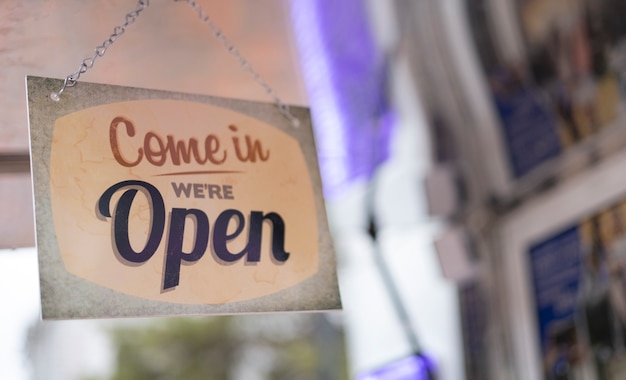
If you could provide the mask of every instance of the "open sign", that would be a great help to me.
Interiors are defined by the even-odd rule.
[[[43,312],[45,318],[252,312],[278,310],[326,310],[340,307],[332,247],[328,231],[310,119],[306,109],[292,108],[303,123],[295,130],[273,105],[81,82],[64,100],[50,103],[48,95],[59,84],[57,80],[28,77],[31,141]]]

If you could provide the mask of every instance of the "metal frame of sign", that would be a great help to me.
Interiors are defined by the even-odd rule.
[[[292,114],[300,120],[300,126],[294,128],[274,104],[82,82],[64,92],[59,101],[52,100],[49,95],[62,86],[62,80],[28,76],[27,83],[36,226],[43,317],[52,319],[247,313],[258,312],[334,310],[341,307],[335,268],[335,259],[327,224],[314,140],[308,108],[291,107]],[[142,148],[123,146],[108,148],[109,128],[114,129],[108,109],[132,109],[136,103],[153,108],[147,120],[158,120],[158,115],[170,115],[161,108],[184,104],[184,112],[212,112],[236,118],[242,125],[221,125],[218,133],[207,122],[206,130],[197,130],[203,148],[219,155],[216,140],[226,135],[231,144],[248,144],[247,149],[254,151],[257,140],[248,136],[262,129],[278,139],[271,152],[281,183],[272,184],[272,172],[247,162],[226,168],[238,174],[204,174],[205,182],[230,183],[221,194],[228,200],[212,201],[208,211],[197,202],[185,207],[181,188],[153,186],[164,195],[167,212],[160,228],[163,233],[156,250],[145,256],[155,225],[138,240],[130,234],[134,206],[129,206],[125,216],[120,205],[140,198],[155,201],[149,182],[175,178],[182,182],[202,182],[201,178],[179,170],[175,173],[145,172],[131,161],[136,158],[160,160],[159,145],[182,129],[177,125],[153,133]],[[218,273],[222,282],[208,280],[197,270],[200,266],[214,270],[216,266],[248,276],[237,291],[226,294],[232,275]],[[79,186],[91,186],[91,178],[105,181],[109,172],[117,172],[105,187],[100,186],[96,192],[109,192],[97,201]],[[118,136],[129,138],[147,131],[131,130],[129,121],[118,120]],[[259,235],[258,255],[253,256],[252,232],[252,218],[257,220]],[[208,186],[188,189],[187,198],[208,198]],[[253,211],[257,201],[293,215],[284,219],[274,210]],[[148,273],[145,280],[132,278],[141,268],[145,269],[149,258],[157,275]],[[93,144],[81,147],[90,132],[100,137],[102,149]],[[301,260],[291,247],[310,247],[309,257]],[[151,294],[132,288],[147,286],[147,281],[162,287]],[[81,129],[80,120],[95,120],[88,133]],[[215,159],[238,157],[240,152],[229,151]],[[243,240],[248,232],[248,241],[232,247],[240,232]],[[151,204],[147,215],[154,221],[158,213]],[[180,205],[171,209],[165,191]],[[200,237],[202,226],[210,227],[210,236]],[[172,238],[174,226],[179,228],[180,242]],[[196,236],[190,238],[183,232],[194,227]],[[179,299],[175,294],[186,287],[187,296]],[[222,239],[223,246],[217,249],[211,239]],[[268,178],[259,185],[246,178]],[[226,293],[222,298],[208,294],[213,291]],[[113,161],[111,154],[116,148],[122,150]],[[202,140],[209,133],[216,133],[216,138]],[[118,224],[125,227],[125,235],[117,230]],[[199,170],[198,162],[188,170]],[[206,249],[201,253],[198,245],[204,244]],[[264,147],[257,151],[263,159]],[[109,121],[98,124],[98,117]],[[146,248],[141,252],[142,238]],[[83,263],[74,266],[75,259]]]
[[[553,190],[531,200],[504,220],[498,234],[498,241],[503,263],[504,295],[508,335],[511,339],[513,359],[518,377],[526,379],[543,379],[542,351],[539,336],[539,324],[537,319],[536,298],[534,294],[533,279],[529,256],[531,248],[555,236],[617,202],[626,198],[626,183],[623,179],[623,169],[626,165],[626,153],[620,153],[578,176],[561,184]]]

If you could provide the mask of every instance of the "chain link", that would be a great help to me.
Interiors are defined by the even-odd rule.
[[[252,67],[250,63],[241,54],[235,45],[226,38],[220,28],[210,20],[207,13],[193,0],[173,0],[176,2],[186,2],[197,14],[200,20],[209,26],[214,35],[228,51],[232,55],[236,58],[240,66],[253,77],[254,81],[262,87],[268,96],[272,98],[280,112],[288,119],[293,127],[298,127],[300,122],[290,111],[289,106],[282,101],[275,92],[261,77]],[[127,27],[135,22],[140,13],[149,6],[149,0],[139,0],[135,10],[127,14],[123,25],[116,26],[108,39],[94,49],[94,56],[84,59],[77,71],[67,76],[60,90],[50,94],[50,98],[58,102],[61,95],[67,87],[72,87],[76,85],[78,80],[83,73],[92,68],[96,59],[103,56],[108,48],[122,35],[124,34]]]
[[[251,76],[257,84],[261,86],[269,97],[273,99],[278,109],[289,121],[293,127],[298,127],[300,123],[299,119],[294,116],[291,112],[288,105],[281,100],[276,93],[262,78],[252,67],[249,61],[245,59],[235,45],[225,36],[220,28],[210,19],[208,15],[195,0],[173,0],[176,2],[185,2],[194,10],[200,20],[209,26],[212,33],[226,49],[238,62],[241,68]]]
[[[94,49],[94,54],[92,57],[84,59],[77,71],[67,76],[61,88],[58,92],[50,94],[50,98],[56,101],[59,101],[61,95],[67,87],[74,87],[81,75],[93,67],[95,60],[99,57],[104,56],[109,46],[111,46],[120,36],[124,34],[127,27],[135,22],[140,13],[149,6],[149,0],[139,0],[136,9],[126,15],[124,24],[114,28],[113,32],[108,39]]]

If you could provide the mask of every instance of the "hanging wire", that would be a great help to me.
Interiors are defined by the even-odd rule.
[[[113,32],[108,39],[94,49],[94,55],[91,57],[83,60],[77,71],[67,76],[61,88],[58,92],[54,92],[50,94],[50,98],[55,101],[59,101],[61,95],[67,87],[72,87],[76,85],[78,80],[83,73],[92,68],[97,58],[104,56],[109,46],[111,46],[120,36],[124,34],[127,27],[135,22],[140,13],[149,6],[149,0],[139,0],[136,9],[126,15],[124,24],[114,28]]]
[[[263,88],[267,95],[273,99],[276,106],[281,114],[288,119],[291,125],[296,128],[300,125],[299,119],[292,114],[288,105],[283,102],[278,96],[273,88],[269,86],[261,76],[253,68],[249,61],[245,59],[234,44],[224,35],[222,31],[209,17],[196,1],[192,0],[173,0],[176,2],[186,2],[195,12],[200,20],[209,26],[212,33],[221,43],[232,56],[234,56],[242,69],[252,76],[255,82]],[[108,39],[94,49],[94,55],[83,60],[77,71],[67,76],[60,90],[50,94],[50,98],[55,101],[59,101],[62,94],[66,88],[75,86],[81,75],[93,67],[96,59],[103,56],[107,50],[120,36],[124,34],[127,27],[135,22],[140,13],[149,6],[149,0],[139,0],[135,10],[127,14],[123,25],[116,26]]]
[[[212,33],[221,43],[231,55],[235,57],[242,69],[252,76],[255,82],[263,88],[267,95],[273,99],[278,109],[290,122],[293,127],[298,127],[300,122],[290,111],[289,106],[282,101],[275,92],[253,68],[247,59],[245,59],[235,45],[227,38],[219,27],[210,19],[208,15],[195,0],[173,0],[176,2],[185,2],[194,10],[200,20],[204,23],[209,26]]]

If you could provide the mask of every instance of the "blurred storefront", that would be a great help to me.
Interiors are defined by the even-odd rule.
[[[623,5],[615,1],[521,1],[460,0],[450,1],[396,2],[407,32],[406,47],[429,120],[436,165],[427,178],[431,211],[445,219],[449,229],[436,242],[444,274],[458,284],[467,379],[616,379],[624,377],[622,312],[624,302],[621,255],[624,185],[621,175],[626,134],[622,66],[624,28],[619,19]],[[446,198],[440,194],[451,187],[455,196]]]
[[[269,2],[262,7],[252,0],[228,3],[202,2],[206,9],[286,103],[311,105],[329,218],[335,245],[344,311],[330,320],[345,329],[350,378],[397,379],[425,376],[426,362],[438,379],[611,380],[626,378],[626,245],[626,182],[622,174],[626,165],[626,25],[621,19],[626,10],[623,0],[375,0],[363,1],[299,0]],[[34,245],[29,193],[26,115],[22,79],[25,73],[62,78],[107,33],[129,6],[120,1],[98,5],[76,2],[41,1],[32,4],[8,1],[0,6],[10,17],[8,31],[0,36],[9,53],[0,51],[7,86],[0,98],[2,108],[23,113],[3,113],[0,160],[1,246],[9,248]],[[154,3],[151,16],[146,15],[90,74],[89,81],[269,101],[264,92],[187,11]],[[45,346],[30,348],[37,358],[64,342],[47,340]],[[39,330],[41,336],[55,328],[50,324]],[[90,21],[98,14],[104,25]]]

